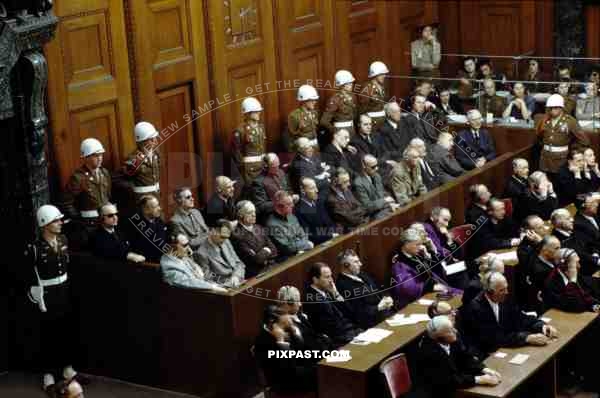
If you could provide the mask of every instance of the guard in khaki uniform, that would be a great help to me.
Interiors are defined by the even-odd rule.
[[[319,144],[321,148],[325,148],[331,141],[335,131],[341,129],[347,129],[353,136],[354,130],[354,121],[357,117],[357,109],[352,91],[353,91],[353,83],[355,80],[354,76],[348,70],[338,70],[335,75],[335,81],[336,85],[339,89],[328,101],[326,109],[321,118],[321,125],[328,130],[324,136],[319,136]]]
[[[55,376],[60,375],[68,383],[76,377],[76,373],[71,366],[72,354],[70,347],[75,346],[71,332],[74,324],[71,318],[72,309],[68,275],[69,257],[67,240],[62,234],[63,214],[55,207],[51,205],[44,205],[38,209],[36,216],[38,226],[41,231],[40,237],[32,243],[28,244],[25,253],[25,265],[23,269],[23,282],[27,297],[30,302],[30,309],[32,320],[36,326],[36,338],[39,338],[39,355],[35,363],[44,374],[43,379],[43,388],[51,398],[56,396],[59,384],[55,383]]]
[[[132,189],[136,196],[137,201],[144,195],[151,194],[160,200],[160,157],[157,149],[159,133],[151,123],[145,122],[140,122],[134,127],[134,132],[137,145],[137,149],[128,156],[123,168],[132,185]]]
[[[92,138],[88,138],[81,142],[80,151],[84,164],[76,170],[70,178],[63,193],[63,209],[72,222],[69,229],[68,235],[73,245],[77,247],[85,247],[91,233],[95,230],[99,216],[98,209],[103,205],[109,202],[111,194],[111,176],[108,170],[102,167],[103,156],[105,150],[99,140]]]
[[[233,133],[233,150],[234,160],[240,171],[246,183],[249,184],[262,172],[262,160],[266,150],[266,135],[264,125],[260,122],[260,118],[263,107],[257,99],[252,97],[244,99],[241,106],[244,117],[244,121]]]
[[[317,137],[319,122],[319,113],[316,107],[319,96],[315,88],[309,85],[302,85],[298,90],[297,95],[297,99],[300,104],[300,106],[291,112],[288,117],[288,125],[289,141],[287,149],[291,154],[296,152],[295,142],[298,138],[303,137],[308,138],[315,149],[319,149]]]
[[[564,112],[564,100],[562,96],[558,94],[553,94],[548,99],[546,103],[546,108],[550,110],[539,123],[537,127],[537,131],[541,146],[539,164],[539,169],[552,177],[556,175],[561,167],[566,164],[570,146],[574,144],[585,145],[587,140],[583,135],[579,133],[576,119]]]
[[[385,119],[384,105],[387,101],[387,97],[384,86],[386,75],[390,72],[384,62],[376,61],[370,64],[368,76],[369,80],[358,96],[359,110],[359,114],[366,114],[370,117],[373,124],[373,131],[377,131],[379,127]]]

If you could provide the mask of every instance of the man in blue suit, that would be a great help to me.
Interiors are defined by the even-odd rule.
[[[496,156],[495,144],[489,132],[485,129],[481,128],[482,122],[482,115],[478,110],[474,109],[467,113],[469,129],[465,129],[459,132],[455,140],[457,146],[455,149],[455,156],[463,168],[467,170],[471,170],[482,166],[489,161],[493,160]]]

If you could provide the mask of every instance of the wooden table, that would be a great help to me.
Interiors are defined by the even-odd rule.
[[[416,324],[394,327],[390,326],[384,321],[375,327],[390,330],[394,333],[378,343],[364,346],[348,344],[339,349],[349,351],[352,358],[349,362],[329,363],[322,361],[318,364],[318,377],[319,381],[318,392],[319,397],[339,397],[350,398],[367,397],[374,392],[372,388],[376,383],[372,380],[379,377],[379,364],[384,360],[400,350],[422,335],[426,328],[426,322],[420,322]],[[413,314],[422,314],[427,312],[427,306],[413,302],[398,312],[406,315]],[[461,305],[461,297],[454,297],[449,300],[454,309]],[[433,301],[436,297],[435,293],[430,293],[422,297]]]
[[[540,392],[536,397],[550,396],[555,397],[557,393],[558,370],[558,361],[557,354],[593,321],[597,318],[597,314],[589,312],[578,314],[567,313],[553,309],[545,312],[544,317],[551,318],[550,324],[557,328],[559,332],[559,337],[546,346],[542,347],[527,346],[519,348],[504,348],[499,351],[509,354],[504,358],[498,358],[492,355],[485,362],[486,366],[500,372],[502,376],[502,382],[494,387],[477,386],[467,389],[460,390],[458,396],[499,397],[506,397],[526,381],[541,381],[540,385],[546,388],[544,393]],[[513,365],[508,362],[518,353],[530,355],[528,359],[523,365]],[[528,380],[532,378],[539,378],[538,380]]]

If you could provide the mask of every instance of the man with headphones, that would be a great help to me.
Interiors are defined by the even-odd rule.
[[[461,308],[460,313],[465,336],[480,352],[489,353],[495,352],[501,347],[517,347],[527,345],[535,345],[540,346],[548,344],[550,339],[557,336],[558,332],[553,326],[545,324],[542,320],[532,316],[524,314],[517,304],[506,300],[508,293],[508,284],[506,279],[500,272],[491,272],[484,281],[484,290],[469,303]]]
[[[476,357],[472,355],[460,341],[452,319],[445,315],[439,315],[431,319],[427,326],[427,332],[419,343],[416,359],[417,363],[416,380],[417,389],[426,391],[431,397],[444,396],[453,396],[456,389],[461,388],[466,388],[476,385],[483,385],[494,386],[501,382],[501,375],[495,370],[488,368]]]

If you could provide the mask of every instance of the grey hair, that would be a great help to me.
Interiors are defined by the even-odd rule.
[[[397,111],[401,111],[401,107],[400,106],[397,102],[393,101],[394,102],[389,102],[384,105],[384,109],[386,116],[389,116],[390,113]]]
[[[420,232],[414,229],[408,228],[401,233],[400,238],[400,243],[403,245],[407,243],[418,241],[421,241],[421,237]]]
[[[512,166],[513,170],[517,170],[515,169],[521,166],[519,165],[527,164],[528,166],[528,162],[526,159],[522,158],[516,158],[512,160]]]
[[[239,202],[238,202],[236,206],[236,208],[237,214],[240,219],[244,217],[248,213],[252,210],[255,210],[256,208],[253,202],[252,202],[248,200],[243,200]]]
[[[566,209],[564,208],[560,208],[553,211],[550,218],[552,225],[555,226],[562,220],[571,216],[570,212]]]
[[[454,327],[454,325],[450,318],[446,315],[439,315],[432,318],[428,323],[426,329],[429,337],[434,338],[438,336],[442,332]]]
[[[507,283],[507,281],[505,277],[502,273],[493,271],[489,273],[488,273],[484,280],[483,286],[485,290],[490,291],[494,291],[495,287],[499,284],[497,283],[503,282]]]
[[[271,152],[264,155],[263,160],[266,166],[270,165],[275,159],[279,159],[278,158],[277,154]]]
[[[413,147],[419,145],[425,145],[425,143],[422,139],[418,138],[414,138],[409,142],[409,146]]]
[[[445,207],[437,206],[431,210],[430,216],[433,218],[436,218],[440,216],[441,215],[443,211],[447,211],[451,216],[451,210]]]
[[[403,158],[404,160],[408,160],[410,157],[411,152],[413,154],[417,157],[419,157],[419,153],[418,152],[415,148],[409,146],[405,148],[405,149],[403,152]]]
[[[308,138],[304,137],[299,137],[295,142],[297,148],[299,149],[303,149],[307,148],[311,146],[310,140]]]
[[[300,296],[300,292],[295,286],[285,285],[280,288],[277,292],[277,297],[280,302],[285,303],[295,303],[301,301]]]
[[[544,172],[540,171],[534,171],[528,178],[528,182],[529,184],[533,184],[537,186],[539,186],[542,181],[546,178],[546,174]]]
[[[482,116],[480,111],[476,109],[473,109],[467,112],[467,118],[470,120],[476,118],[481,118]]]

